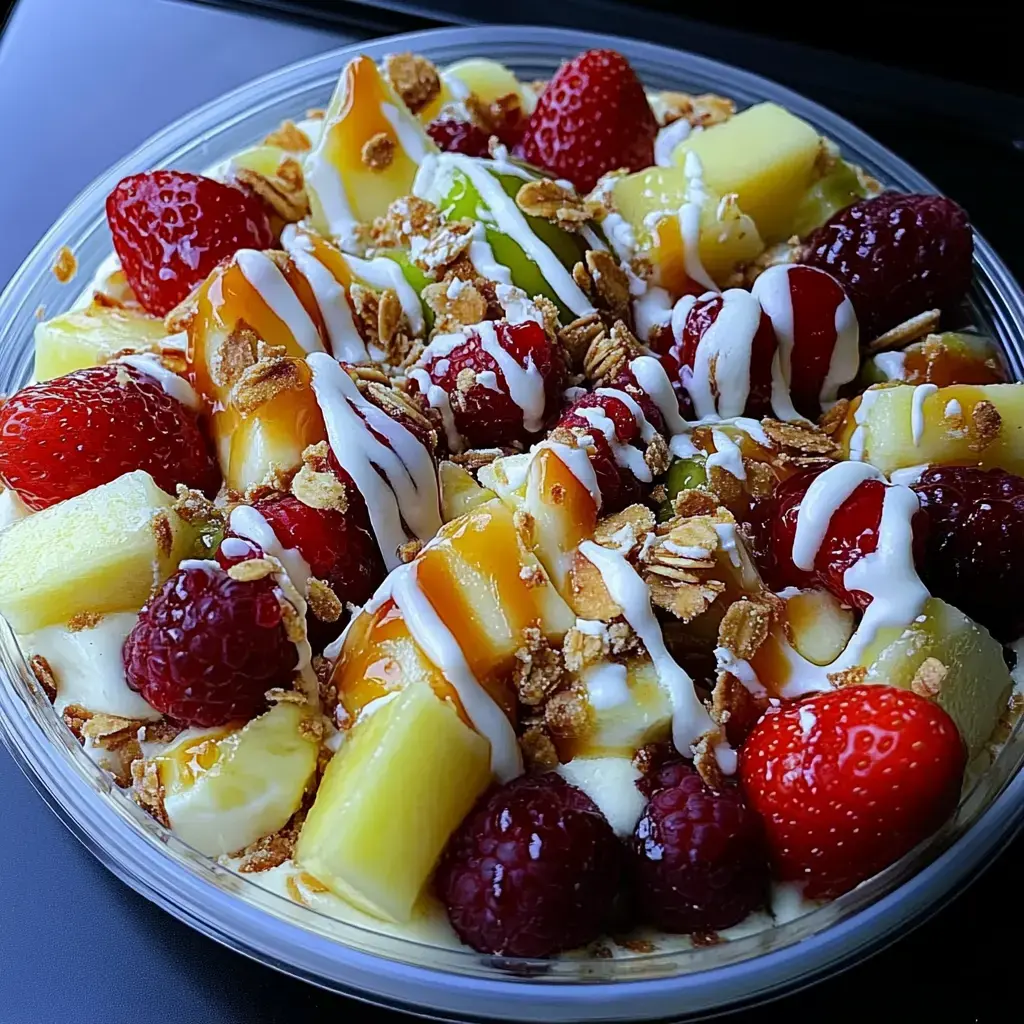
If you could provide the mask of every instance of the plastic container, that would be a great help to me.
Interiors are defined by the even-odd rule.
[[[1017,729],[990,770],[964,799],[955,821],[896,865],[833,903],[783,926],[715,947],[642,955],[632,959],[517,962],[397,939],[335,921],[273,894],[193,851],[141,811],[93,764],[53,713],[4,624],[0,625],[0,728],[15,758],[68,827],[107,867],[133,888],[198,930],[240,952],[327,988],[384,1004],[459,1018],[487,1017],[543,1021],[675,1019],[749,1001],[799,985],[869,952],[934,911],[1007,843],[1024,818],[1024,729]],[[793,92],[753,75],[701,57],[628,40],[562,30],[490,27],[416,33],[340,49],[276,72],[211,103],[156,135],[83,192],[36,247],[0,298],[0,392],[10,392],[25,382],[30,372],[35,311],[42,305],[50,316],[66,308],[110,248],[102,202],[119,177],[162,165],[198,171],[258,140],[283,119],[326,104],[342,65],[359,51],[377,57],[411,48],[442,64],[478,54],[503,60],[525,79],[548,76],[561,60],[591,46],[613,46],[626,54],[648,86],[732,96],[741,106],[767,99],[785,105],[836,141],[849,157],[887,184],[903,190],[934,191],[922,176],[847,122]],[[983,239],[977,238],[972,303],[978,321],[1000,341],[1016,378],[1024,368],[1024,294]],[[50,271],[56,250],[65,243],[77,254],[81,275],[72,286],[61,286]]]

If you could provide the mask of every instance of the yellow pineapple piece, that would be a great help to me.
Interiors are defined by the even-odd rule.
[[[795,212],[816,174],[816,162],[823,142],[813,127],[783,108],[771,103],[761,103],[699,133],[693,133],[678,146],[673,155],[675,162],[682,168],[689,153],[695,154],[700,159],[705,187],[715,195],[736,194],[740,206],[754,221],[763,239],[769,244],[788,238]]]
[[[461,91],[452,82],[458,82],[484,103],[490,103],[511,94],[517,95],[524,102],[524,91],[522,85],[511,70],[499,62],[484,58],[471,58],[451,64],[442,72],[442,80],[453,94]]]
[[[345,247],[356,242],[355,226],[384,214],[392,200],[409,194],[418,165],[426,154],[438,151],[417,119],[412,116],[370,57],[360,55],[344,68],[327,110],[322,136],[304,162],[305,182],[310,201],[312,226],[323,234],[339,239]],[[371,154],[389,154],[375,162]]]
[[[315,771],[320,744],[312,706],[284,701],[242,727],[199,732],[190,729],[156,758],[160,781],[165,790],[164,807],[173,830],[183,841],[211,857],[238,851],[258,839],[281,829],[298,809]]]
[[[430,687],[417,682],[410,684],[354,726],[324,775],[296,845],[295,862],[331,891],[376,917],[399,922],[409,921],[420,894],[448,838],[490,781],[489,742],[464,723],[450,705],[438,699]]]
[[[646,251],[656,270],[659,284],[676,295],[689,288],[692,276],[687,270],[687,250],[678,212],[689,198],[690,183],[682,167],[654,168],[621,177],[614,186],[614,198],[618,211],[632,225],[639,248]],[[756,225],[743,206],[709,189],[700,201],[698,247],[699,262],[714,281],[722,284],[738,264],[751,260],[763,250],[764,243]]]
[[[195,532],[173,510],[174,499],[159,488],[146,471],[135,471],[12,524],[0,534],[0,610],[17,633],[30,633],[49,625],[68,622],[75,614],[134,611],[144,604],[153,589],[175,571],[180,560],[191,555]]]
[[[439,467],[439,481],[442,515],[445,522],[453,520],[495,497],[494,492],[480,486],[468,471],[456,463],[449,461],[442,461]]]
[[[84,368],[103,364],[123,350],[153,351],[167,338],[167,331],[162,320],[138,311],[94,304],[84,309],[67,312],[37,325],[35,329],[35,380],[44,381]]]
[[[866,461],[888,474],[897,469],[926,464],[953,465],[976,465],[986,468],[1000,468],[1016,474],[1024,474],[1024,384],[954,385],[940,388],[928,384],[871,388],[852,404],[839,438],[848,457]]]

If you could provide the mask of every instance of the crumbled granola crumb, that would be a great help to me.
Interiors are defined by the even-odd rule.
[[[850,405],[849,399],[841,398],[829,409],[823,413],[819,421],[819,428],[827,435],[831,437],[843,426],[848,416]]]
[[[557,767],[559,761],[556,747],[546,729],[541,725],[534,725],[527,728],[519,739],[519,743],[523,756],[524,762],[528,770],[537,774],[549,771]]]
[[[393,200],[384,216],[376,218],[371,227],[371,237],[375,246],[388,248],[393,247],[408,247],[413,237],[428,238],[440,227],[441,222],[439,213],[436,207],[428,201],[408,194]]]
[[[659,94],[660,105],[664,110],[662,124],[667,125],[682,119],[686,120],[691,126],[705,128],[728,120],[735,112],[735,103],[730,99],[709,93],[695,95],[670,91],[664,91]]]
[[[863,683],[867,676],[867,668],[863,666],[858,666],[827,674],[827,678],[830,684],[835,688],[859,685]]]
[[[864,346],[865,354],[872,355],[887,351],[903,349],[913,342],[927,335],[936,329],[940,321],[941,311],[936,308],[919,314],[890,329]]]
[[[621,320],[626,323],[631,322],[631,296],[628,276],[612,255],[605,250],[588,250],[585,256],[585,263],[577,263],[572,272],[575,283],[591,298],[597,308],[608,314],[610,321]]]
[[[641,954],[648,954],[656,951],[657,947],[652,941],[644,939],[624,938],[615,940],[617,945],[631,952]]]
[[[299,390],[304,386],[296,360],[281,356],[269,356],[261,359],[243,370],[232,387],[231,402],[244,415],[248,415],[286,391]]]
[[[231,566],[226,572],[230,578],[239,582],[252,582],[260,580],[272,575],[277,571],[277,564],[265,558],[254,558],[241,561]]]
[[[262,837],[234,855],[241,858],[237,870],[241,873],[258,873],[277,867],[292,857],[301,827],[305,817],[305,811],[298,811],[281,830],[266,836]]]
[[[516,663],[513,672],[513,682],[520,700],[525,706],[534,707],[541,705],[565,683],[565,668],[561,651],[551,646],[537,627],[527,627],[522,633],[524,644],[515,651]]]
[[[715,723],[723,731],[729,742],[736,746],[741,744],[769,705],[766,697],[755,697],[747,687],[732,673],[724,671],[719,673],[711,697],[710,716]]]
[[[36,654],[29,659],[29,667],[51,704],[55,702],[58,694],[57,680],[54,672],[44,656]]]
[[[971,412],[971,432],[972,436],[968,446],[972,451],[979,452],[983,451],[997,439],[1001,428],[1001,417],[995,406],[990,401],[984,400],[975,404]]]
[[[165,790],[159,779],[158,765],[154,760],[139,758],[131,762],[130,771],[132,782],[132,796],[136,803],[145,810],[164,827],[171,827],[164,806]]]
[[[606,630],[599,634],[589,633],[574,627],[567,632],[563,641],[563,658],[566,670],[577,674],[583,672],[588,666],[599,663],[607,656],[610,650],[610,645]]]
[[[294,606],[285,598],[283,594],[279,594],[278,601],[281,612],[282,620],[287,638],[293,643],[300,643],[306,639],[306,629],[304,617],[300,616]]]
[[[62,283],[68,283],[75,275],[77,271],[77,261],[71,250],[65,245],[59,249],[54,263],[52,269],[54,276]]]
[[[551,179],[543,178],[522,184],[515,198],[516,204],[523,213],[550,221],[565,231],[576,231],[597,214],[593,203],[576,192]]]
[[[436,67],[424,57],[409,52],[397,54],[390,54],[385,57],[384,68],[388,80],[412,114],[416,114],[430,103],[441,92],[441,81]]]
[[[586,692],[582,686],[575,684],[554,694],[545,705],[545,723],[552,734],[563,739],[584,736],[590,727],[591,714]]]
[[[435,274],[443,268],[452,264],[467,253],[472,240],[473,222],[466,220],[444,222],[433,234],[424,246],[417,251],[413,258],[415,264],[429,274]]]
[[[361,162],[372,171],[380,172],[389,167],[393,162],[395,153],[395,142],[387,133],[379,132],[369,138],[363,145],[361,151]]]
[[[224,511],[207,498],[202,492],[188,488],[182,484],[177,484],[176,499],[172,509],[181,519],[190,524],[223,524],[225,519]]]
[[[719,793],[725,785],[725,779],[718,762],[715,752],[714,747],[721,739],[717,731],[702,736],[694,748],[694,765],[701,778],[708,787]]]
[[[412,539],[399,546],[397,554],[400,560],[403,564],[407,564],[415,559],[422,550],[424,545],[422,541],[418,539]]]
[[[308,136],[291,120],[284,120],[280,126],[265,137],[263,144],[280,148],[290,152],[303,152],[311,148],[311,142]],[[318,114],[321,118],[325,112],[310,110],[307,115],[312,119]]]
[[[329,509],[344,513],[348,508],[348,498],[345,485],[331,469],[316,470],[306,459],[291,481],[290,488],[293,496],[308,507],[320,509]]]
[[[300,166],[295,160],[287,160],[281,164],[277,174],[269,176],[248,168],[237,168],[234,172],[235,180],[246,189],[254,193],[285,223],[296,223],[309,213],[309,202],[304,186],[304,181]]]
[[[948,668],[938,658],[928,657],[919,666],[910,683],[910,689],[917,695],[931,699],[937,698],[941,691],[943,683],[948,673]]]
[[[619,621],[608,624],[607,631],[610,652],[614,656],[622,656],[637,653],[642,647],[639,637],[630,625],[624,621]]]
[[[315,577],[310,577],[307,583],[307,599],[310,609],[319,621],[327,623],[333,623],[338,621],[344,613],[344,606],[331,587],[324,581]]]
[[[86,612],[79,612],[70,619],[67,625],[68,631],[74,633],[94,628],[102,621],[103,615],[98,613],[85,611]]]
[[[158,510],[151,519],[150,528],[156,540],[158,550],[164,555],[169,555],[173,547],[174,535],[169,516],[165,510]]]
[[[768,637],[773,618],[772,608],[768,604],[744,598],[733,603],[726,612],[719,626],[719,645],[731,651],[737,658],[749,661]]]
[[[520,568],[519,577],[528,589],[532,589],[546,585],[547,577],[544,571],[539,564],[531,566],[524,565]]]

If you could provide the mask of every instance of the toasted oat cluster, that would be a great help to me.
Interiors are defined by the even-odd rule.
[[[601,49],[574,57],[547,82],[526,83],[488,59],[439,68],[414,53],[351,61],[325,111],[309,111],[204,176],[167,169],[126,177],[106,200],[114,251],[76,307],[37,327],[35,381],[0,404],[0,609],[18,636],[40,688],[90,755],[154,818],[196,849],[321,911],[406,925],[431,918],[448,941],[507,956],[544,957],[586,946],[594,957],[650,952],[671,933],[705,946],[768,924],[780,884],[798,888],[809,904],[846,893],[941,828],[958,804],[966,766],[982,771],[1020,712],[1006,649],[1024,636],[1024,615],[1005,600],[1024,565],[1024,405],[992,342],[971,328],[963,301],[971,280],[972,234],[965,212],[945,197],[887,193],[806,122],[770,102],[739,111],[728,97],[647,91],[622,55]],[[76,274],[75,255],[62,248],[52,270],[62,282]]]

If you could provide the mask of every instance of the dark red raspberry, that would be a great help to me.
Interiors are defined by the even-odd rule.
[[[485,343],[478,332],[471,332],[464,341],[436,355],[428,354],[424,367],[432,381],[448,394],[456,429],[468,448],[480,448],[525,443],[536,436],[557,410],[565,384],[566,370],[561,354],[551,343],[543,328],[532,320],[513,325],[501,322],[493,324],[496,342],[519,366],[511,387],[495,356],[486,350]]]
[[[543,957],[580,946],[596,938],[607,921],[620,883],[621,848],[611,828],[589,797],[553,773],[535,777],[522,777],[485,795],[453,835],[436,873],[436,892],[447,908],[452,925],[462,941],[481,952],[526,957]]]
[[[458,153],[473,157],[487,157],[489,153],[489,136],[479,127],[471,122],[459,120],[447,115],[434,120],[428,124],[426,130],[428,135],[442,151]]]
[[[619,390],[624,392],[638,404],[647,420],[661,435],[667,434],[663,416],[657,404],[640,386],[631,370],[625,369],[608,386],[608,390]]]
[[[860,326],[862,341],[869,341],[907,319],[932,308],[948,309],[958,304],[971,284],[973,237],[966,212],[953,201],[943,196],[889,193],[855,203],[838,212],[808,238],[803,262],[829,272],[843,286],[855,309]]]
[[[693,762],[680,758],[673,748],[665,747],[655,752],[655,764],[643,775],[636,782],[637,789],[649,800],[654,794],[664,789],[679,786],[683,779],[696,773]]]
[[[719,792],[710,790],[695,771],[677,763],[660,770],[661,780],[674,783],[656,790],[636,827],[631,844],[630,875],[637,909],[643,921],[665,931],[681,933],[708,932],[734,926],[765,903],[769,878],[767,858],[759,819],[745,804],[739,789],[730,782]]]
[[[250,719],[265,707],[267,689],[288,686],[298,659],[297,649],[285,632],[278,592],[272,577],[250,582],[235,581],[219,568],[200,566],[180,570],[169,579],[144,609],[123,647],[123,661],[128,684],[159,712],[192,726],[213,727],[230,721]]]
[[[616,461],[615,450],[624,445],[634,445],[640,453],[644,446],[641,436],[641,427],[633,413],[620,399],[588,392],[576,400],[558,421],[558,426],[564,428],[577,428],[593,441],[592,450],[588,455],[594,468],[602,498],[602,513],[610,513],[642,500],[647,489],[647,482],[639,480],[633,471]],[[598,425],[592,423],[583,413],[588,409],[597,410],[613,423],[615,443],[610,442]]]
[[[132,290],[147,312],[165,315],[201,283],[220,261],[243,248],[268,249],[274,241],[266,211],[258,198],[234,186],[188,172],[158,170],[125,177],[106,199],[106,212],[115,250]]]
[[[1024,478],[996,469],[945,466],[928,469],[914,486],[928,521],[926,556],[922,565],[922,577],[932,594],[953,604],[993,633],[1006,644],[1024,635],[1024,604],[1012,598],[1024,575]]]
[[[140,469],[149,472],[159,487],[172,494],[179,482],[213,496],[220,486],[220,473],[199,424],[198,415],[166,392],[155,379],[125,364],[109,364],[76,371],[63,377],[28,386],[10,397],[0,408],[0,477],[31,509],[42,509],[108,482],[125,473]]]

